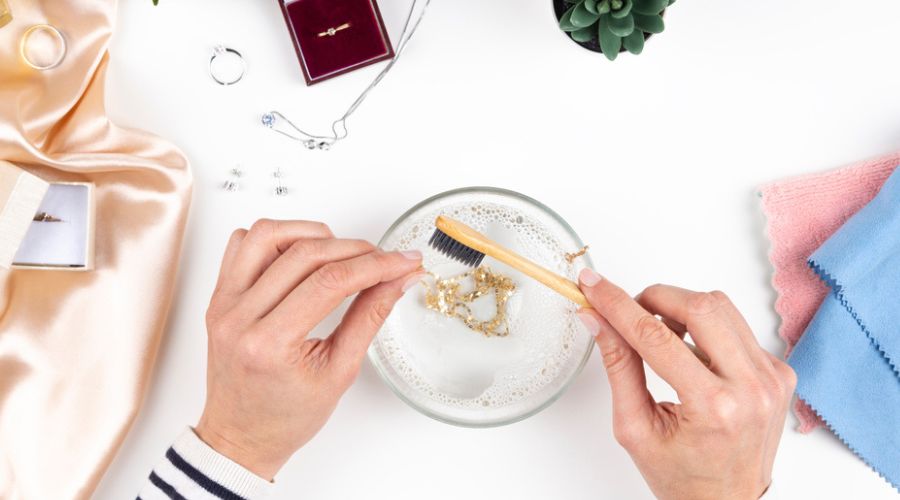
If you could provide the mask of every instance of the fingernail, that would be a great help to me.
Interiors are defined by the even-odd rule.
[[[422,253],[417,250],[409,250],[405,251],[401,251],[400,254],[404,257],[410,260],[422,260]]]
[[[410,289],[418,285],[422,280],[422,274],[417,274],[406,281],[402,287],[402,291],[405,293]]]
[[[586,268],[581,271],[579,275],[579,279],[581,283],[587,286],[592,287],[599,283],[603,278],[596,272],[589,268]]]
[[[582,311],[577,313],[577,315],[584,325],[587,331],[592,337],[596,337],[600,331],[600,325],[593,315],[587,312]]]

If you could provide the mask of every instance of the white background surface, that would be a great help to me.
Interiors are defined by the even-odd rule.
[[[890,0],[859,3],[814,1],[678,1],[666,15],[667,32],[650,40],[641,57],[623,55],[615,64],[575,46],[556,30],[549,0],[436,0],[404,58],[350,122],[351,137],[330,152],[311,152],[259,125],[259,114],[275,107],[302,125],[325,131],[377,70],[372,67],[311,88],[305,87],[276,0],[164,0],[154,9],[150,0],[122,1],[108,79],[108,107],[116,123],[151,130],[177,143],[191,159],[196,181],[177,298],[151,387],[137,422],[96,495],[104,499],[133,498],[148,472],[183,427],[196,422],[203,405],[206,349],[203,317],[224,244],[231,230],[264,216],[326,220],[339,235],[377,239],[399,214],[425,197],[457,186],[492,185],[516,190],[543,201],[567,219],[591,247],[599,270],[634,293],[654,282],[670,282],[695,289],[725,289],[744,312],[765,348],[781,353],[755,186],[787,176],[826,169],[900,148],[899,2]],[[608,386],[596,352],[583,374],[557,403],[533,418],[505,428],[478,430],[455,428],[423,417],[396,398],[368,365],[322,432],[296,455],[278,477],[276,498],[594,499],[650,497],[641,478],[611,435]],[[893,498],[895,492],[826,430],[799,436],[790,416],[773,476],[783,498]],[[251,65],[244,81],[232,88],[218,87],[205,74],[211,47],[220,41],[243,51]],[[380,0],[395,41],[407,6],[406,0]],[[245,191],[225,194],[219,187],[234,164],[243,163]],[[271,172],[278,165],[287,173],[291,196],[276,200]],[[653,391],[662,398],[672,394],[654,378]]]

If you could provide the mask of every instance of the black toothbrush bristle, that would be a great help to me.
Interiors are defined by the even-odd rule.
[[[450,258],[460,262],[463,264],[474,268],[480,266],[486,255],[457,241],[439,229],[436,229],[429,241],[430,246]]]

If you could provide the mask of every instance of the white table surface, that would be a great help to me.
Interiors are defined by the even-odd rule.
[[[156,132],[181,146],[192,162],[196,186],[176,299],[149,393],[136,423],[95,496],[104,499],[133,498],[154,463],[186,425],[195,423],[203,407],[206,346],[203,316],[229,232],[260,217],[326,220],[338,235],[377,239],[400,213],[427,196],[459,186],[492,185],[516,190],[541,200],[566,218],[588,244],[600,271],[634,293],[655,281],[728,292],[747,317],[762,344],[774,353],[782,350],[755,187],[763,182],[834,167],[900,148],[900,65],[898,61],[900,4],[895,0],[856,3],[808,1],[678,1],[665,16],[669,30],[649,41],[641,57],[624,55],[614,64],[573,44],[557,31],[549,0],[436,0],[404,58],[352,119],[350,139],[328,152],[311,152],[259,125],[260,113],[279,108],[301,125],[324,131],[376,72],[373,67],[309,88],[305,87],[276,0],[162,0],[155,9],[149,0],[121,1],[108,78],[108,109],[115,122]],[[611,436],[609,389],[597,354],[561,400],[525,422],[489,430],[462,429],[428,419],[397,399],[367,364],[324,430],[295,456],[278,477],[275,498],[593,499],[651,497],[639,474]],[[773,476],[783,498],[895,498],[895,491],[826,430],[800,436],[790,416]],[[231,89],[216,86],[205,73],[211,47],[220,41],[241,50],[250,62],[246,79]],[[380,0],[393,39],[397,39],[407,0]],[[244,192],[226,193],[219,188],[236,162],[245,166]],[[280,165],[292,194],[276,200],[271,172]],[[661,398],[672,398],[672,392],[654,377],[651,389]]]

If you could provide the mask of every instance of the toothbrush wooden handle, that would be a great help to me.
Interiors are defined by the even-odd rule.
[[[592,308],[576,283],[553,272],[510,250],[492,241],[487,237],[465,225],[440,215],[436,221],[436,227],[452,238],[469,247],[506,264],[540,282],[582,307],[587,308]]]

